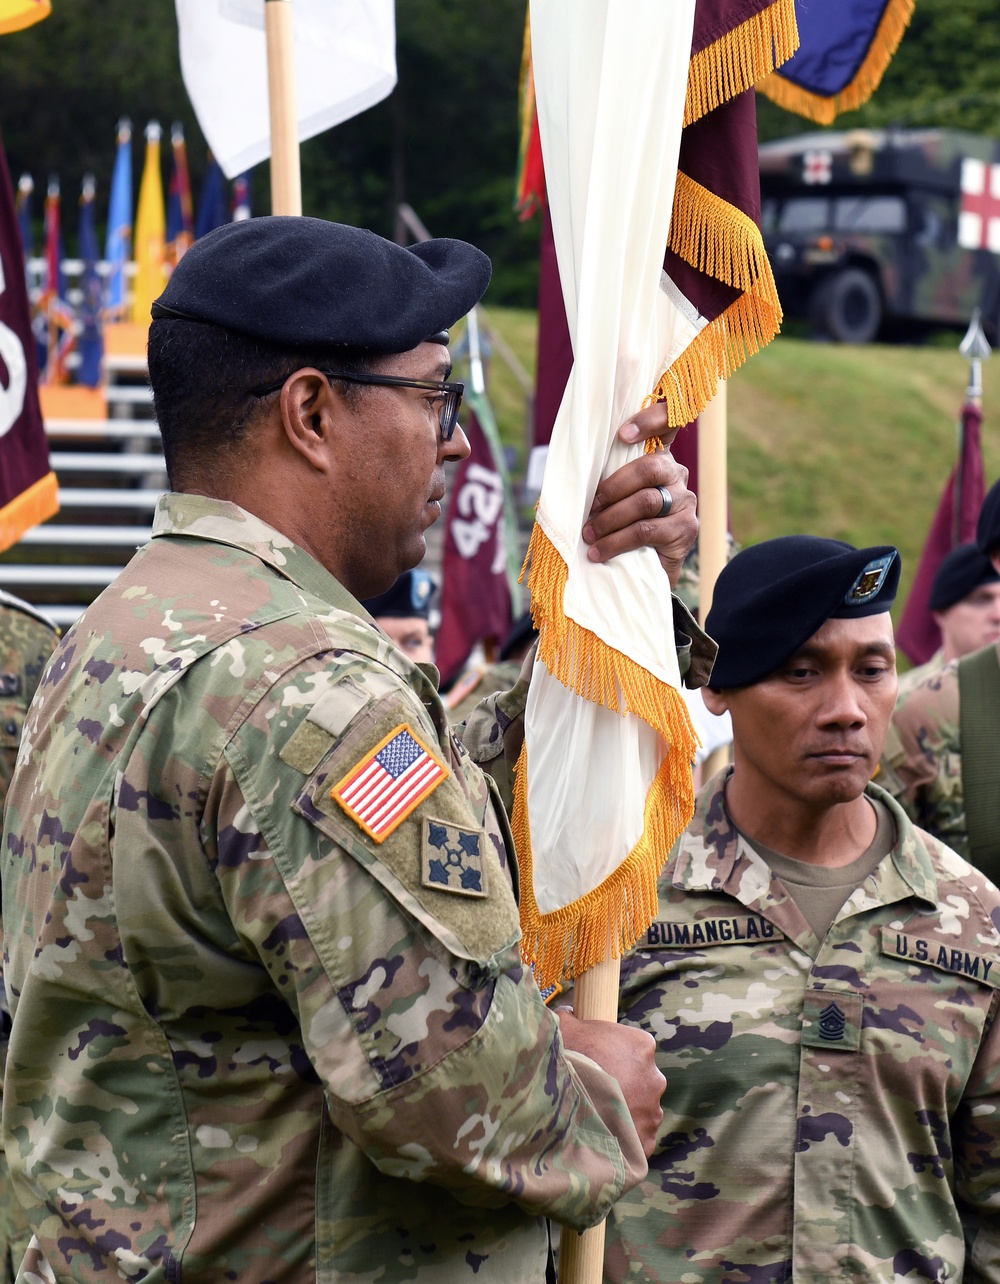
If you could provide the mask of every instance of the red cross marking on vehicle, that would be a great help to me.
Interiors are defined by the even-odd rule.
[[[989,164],[967,156],[962,162],[961,179],[961,201],[958,225],[958,245],[968,249],[988,249],[1000,255],[1000,164]]]
[[[811,150],[805,152],[803,158],[803,183],[808,184],[825,184],[831,182],[832,172],[832,156],[829,151],[821,150]]]

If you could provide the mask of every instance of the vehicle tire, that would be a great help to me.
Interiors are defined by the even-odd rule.
[[[858,267],[849,267],[829,276],[818,287],[813,301],[812,314],[817,324],[829,337],[838,342],[861,344],[871,342],[878,333],[882,320],[882,301],[877,283],[869,273]]]

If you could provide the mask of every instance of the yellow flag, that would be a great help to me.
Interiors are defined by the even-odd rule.
[[[47,17],[51,11],[50,0],[0,0],[0,34],[21,30]]]
[[[152,303],[164,289],[167,282],[165,228],[165,209],[160,160],[160,145],[161,131],[158,122],[152,121],[146,128],[146,154],[139,195],[134,236],[136,271],[130,317],[133,323],[147,327],[150,321]]]

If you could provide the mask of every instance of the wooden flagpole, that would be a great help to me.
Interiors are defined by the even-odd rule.
[[[302,215],[301,182],[295,86],[295,68],[293,34],[293,0],[265,0],[265,12],[271,139],[271,205],[273,214]]]
[[[698,417],[699,591],[699,620],[703,627],[711,606],[716,580],[726,564],[728,551],[727,394],[727,384],[720,379],[716,395]],[[723,746],[711,753],[702,765],[702,779],[706,780],[723,768],[728,760],[728,750]]]
[[[579,975],[574,982],[573,1010],[576,1016],[585,1020],[617,1021],[620,971],[620,959],[614,956],[614,946],[610,930],[605,959]],[[579,1234],[564,1227],[561,1233],[559,1256],[559,1284],[602,1284],[605,1238],[605,1221]]]

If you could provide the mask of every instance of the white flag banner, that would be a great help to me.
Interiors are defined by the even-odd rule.
[[[266,0],[176,0],[183,79],[206,141],[229,179],[271,156],[264,10]],[[387,96],[396,84],[394,0],[292,0],[298,129],[300,143],[366,110]]]
[[[531,0],[530,18],[536,101],[548,197],[574,362],[551,438],[531,548],[532,605],[542,635],[527,704],[525,747],[518,770],[515,827],[522,864],[524,949],[542,984],[585,970],[614,947],[631,945],[656,913],[656,878],[672,843],[689,818],[692,801],[691,763],[697,743],[679,687],[669,583],[654,551],[645,548],[600,565],[589,560],[581,532],[600,480],[642,451],[619,442],[617,428],[643,405],[663,374],[707,324],[662,272],[668,242],[691,52],[695,0]]]

